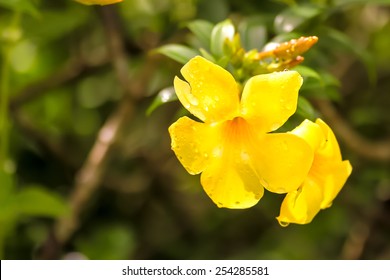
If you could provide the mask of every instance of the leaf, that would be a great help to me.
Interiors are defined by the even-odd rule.
[[[27,13],[28,14],[36,17],[40,15],[33,3],[35,1],[27,0],[0,0],[0,6],[10,9],[17,12]]]
[[[75,4],[77,5],[71,5],[63,9],[42,10],[41,14],[39,18],[34,18],[24,17],[22,23],[22,27],[26,35],[35,42],[40,43],[44,43],[56,40],[63,40],[65,35],[71,34],[78,28],[84,24],[88,23],[91,19],[90,11],[83,6]]]
[[[210,48],[211,36],[212,31],[214,26],[213,25],[213,24],[207,21],[203,20],[195,20],[191,22],[187,25],[187,26],[205,48]]]
[[[302,5],[298,6],[293,6],[286,9],[281,13],[276,16],[274,22],[274,28],[277,33],[287,33],[292,31],[303,25],[313,18],[321,14],[322,9],[317,6],[311,5]]]
[[[182,45],[174,44],[170,44],[159,47],[153,51],[164,55],[165,55],[170,58],[182,64],[183,64],[187,63],[190,59],[200,54],[199,53],[199,52],[191,48]]]
[[[305,78],[313,78],[317,80],[322,81],[320,74],[313,69],[309,67],[301,65],[297,65],[299,66],[296,66],[292,69],[298,72]]]
[[[232,40],[234,36],[235,32],[235,29],[232,23],[229,19],[226,20],[221,22],[216,25],[213,29],[211,35],[210,50],[212,55],[216,57],[218,59],[223,56],[224,52],[223,51],[223,47],[226,39]]]
[[[240,23],[239,27],[238,27],[241,38],[241,42],[246,50],[256,49],[259,50],[264,46],[267,40],[267,29],[263,18],[257,17],[253,17]]]
[[[208,60],[214,63],[216,63],[216,61],[214,57],[208,52],[205,49],[201,48],[199,50],[201,55]]]
[[[68,212],[68,207],[60,196],[54,193],[50,192],[43,188],[39,186],[30,186],[23,189],[15,195],[16,210],[19,214],[24,215],[35,216],[35,215],[39,216],[56,217],[64,215]]]
[[[316,111],[308,100],[302,96],[299,96],[298,98],[298,102],[297,109],[296,113],[300,115],[305,118],[313,120],[316,116]]]
[[[136,247],[136,240],[132,229],[122,224],[103,224],[96,226],[87,234],[76,240],[76,248],[90,259],[97,260],[112,260],[125,259],[129,258]]]
[[[163,104],[178,100],[177,96],[175,92],[174,87],[171,86],[163,89],[158,93],[151,104],[148,108],[145,115],[150,116],[153,111],[154,111]]]
[[[323,41],[326,41],[333,49],[338,47],[344,50],[349,53],[352,53],[358,57],[365,66],[369,79],[369,80],[372,85],[375,84],[377,77],[375,62],[372,55],[366,50],[361,47],[349,37],[343,33],[335,29],[331,28],[323,28],[327,35],[327,38]]]
[[[12,174],[9,173],[4,171],[1,167],[0,169],[0,204],[1,204],[5,203],[3,201],[11,194],[14,187],[14,182]]]

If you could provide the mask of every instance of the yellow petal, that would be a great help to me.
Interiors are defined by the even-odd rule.
[[[318,124],[322,130],[324,135],[325,135],[325,142],[323,146],[319,148],[318,153],[322,156],[335,161],[341,161],[342,158],[341,155],[340,149],[336,138],[333,132],[330,128],[325,122],[320,119],[316,119],[316,124]]]
[[[321,204],[321,209],[327,208],[331,206],[332,202],[341,190],[352,171],[352,167],[349,161],[346,160],[333,165],[331,172],[325,179],[323,190],[324,194],[323,200]]]
[[[282,203],[281,207],[280,214],[277,219],[282,226],[286,226],[291,223],[301,224],[305,224],[310,223],[315,216],[320,210],[320,205],[323,197],[321,187],[314,181],[307,178],[300,189],[288,193]]]
[[[255,160],[252,156],[253,143],[258,143],[256,135],[248,124],[243,118],[237,117],[230,121],[227,121],[218,125],[213,125],[213,127],[218,128],[220,137],[218,141],[219,145],[215,146],[210,155],[210,160],[207,167],[201,175],[201,182],[205,191],[216,204],[221,207],[240,209],[250,207],[256,204],[263,196],[264,190],[260,183],[259,178],[253,166],[253,161]]]
[[[298,92],[302,83],[302,78],[297,71],[286,71],[282,72],[277,72],[256,76],[249,79],[244,88],[241,100],[241,115],[250,122],[257,126],[260,131],[265,132],[273,131],[283,125],[292,114],[296,111],[298,95]]]
[[[116,3],[121,2],[123,1],[121,0],[74,0],[76,1],[86,5],[107,5]]]
[[[259,183],[258,177],[251,165],[249,158],[245,158],[239,157],[239,153],[243,151],[235,151],[224,149],[223,153],[220,158],[214,158],[201,175],[201,183],[205,191],[208,195],[218,207],[222,207],[236,209],[242,209],[251,207],[257,203],[262,197],[264,193],[264,189]]]
[[[313,161],[313,152],[309,145],[303,140],[297,136],[287,133],[276,133],[272,134],[266,134],[259,144],[258,150],[256,152],[256,163],[259,176],[261,177],[263,186],[268,190],[275,193],[287,193],[298,189],[306,177]]]
[[[318,150],[320,146],[322,146],[325,141],[325,136],[322,129],[321,128],[318,124],[311,122],[311,121],[306,119],[297,127],[293,130],[290,132],[302,138],[310,145],[314,152]]]
[[[174,81],[174,85],[176,93],[180,101],[191,113],[202,121],[212,123],[231,119],[239,114],[239,88],[233,76],[227,71],[221,67],[197,55],[180,69],[183,76],[187,82],[185,82],[176,77]]]
[[[168,128],[171,138],[171,146],[177,157],[187,171],[191,174],[198,174],[203,171],[207,164],[209,156],[214,147],[217,146],[220,134],[218,129],[207,124],[194,121],[187,117],[182,117]]]

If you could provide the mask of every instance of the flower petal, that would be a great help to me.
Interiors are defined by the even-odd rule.
[[[310,223],[315,216],[320,210],[320,205],[323,198],[321,187],[313,180],[307,179],[299,189],[288,193],[282,203],[281,207],[280,214],[277,218],[281,226],[286,226],[291,223],[301,224],[305,224]]]
[[[310,145],[313,150],[313,151],[317,151],[321,145],[322,146],[325,142],[325,136],[323,132],[323,131],[319,125],[311,121],[306,119],[301,124],[291,131],[291,133],[298,136],[303,139]]]
[[[321,204],[321,209],[329,208],[332,204],[332,202],[341,190],[352,171],[352,167],[349,161],[346,160],[333,165],[331,172],[326,178],[325,176],[324,184],[323,188],[324,198]]]
[[[198,174],[204,170],[208,160],[209,154],[218,143],[219,136],[217,128],[203,123],[197,122],[187,117],[182,117],[169,127],[169,131],[171,138],[171,146],[177,157],[187,171],[191,174]]]
[[[232,120],[221,123],[212,127],[219,130],[220,139],[216,141],[220,144],[215,147],[210,155],[210,160],[207,167],[201,175],[201,182],[206,192],[210,197],[219,207],[223,207],[239,209],[251,207],[257,203],[263,195],[264,189],[260,183],[259,177],[253,165],[252,151],[254,143],[258,143],[257,136],[245,120],[241,117],[237,117]]]
[[[264,187],[271,192],[278,193],[287,193],[298,189],[306,177],[313,161],[313,152],[309,145],[303,140],[297,136],[287,133],[276,133],[272,134],[266,134],[259,144],[259,148],[256,155],[257,160],[255,163],[257,166],[258,173],[261,178]]]
[[[181,72],[187,83],[176,77],[174,81],[174,86],[178,97],[182,104],[195,116],[201,120],[209,123],[222,121],[231,119],[239,114],[239,88],[233,76],[227,71],[221,67],[197,55],[182,67]]]
[[[205,191],[208,195],[218,207],[222,207],[236,209],[242,209],[251,207],[256,204],[262,197],[264,193],[264,188],[260,185],[258,177],[256,173],[250,165],[250,162],[235,157],[231,157],[227,155],[222,155],[221,159],[216,159],[210,163],[201,175],[201,183]],[[227,151],[228,154],[231,151]]]
[[[250,122],[257,126],[261,132],[269,132],[277,129],[284,124],[291,115],[296,111],[298,95],[298,92],[302,83],[302,78],[297,71],[286,71],[282,72],[277,72],[255,76],[248,80],[243,91],[241,101],[241,115]]]
[[[322,130],[324,135],[325,135],[325,141],[324,146],[320,147],[321,148],[317,151],[321,156],[330,159],[328,160],[340,161],[343,159],[342,158],[339,146],[336,138],[333,132],[330,128],[325,122],[320,119],[317,119],[316,122]]]

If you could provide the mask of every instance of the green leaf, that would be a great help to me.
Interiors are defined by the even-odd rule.
[[[197,20],[190,22],[187,26],[205,48],[210,48],[211,36],[212,31],[214,26],[213,25],[213,24],[207,21],[203,20]]]
[[[40,216],[55,217],[62,216],[68,212],[68,207],[62,198],[58,194],[50,192],[43,188],[39,186],[30,186],[23,189],[15,196],[16,210],[19,214],[24,215]]]
[[[156,96],[151,104],[148,108],[146,112],[146,113],[148,116],[159,107],[164,104],[170,102],[178,100],[177,96],[175,92],[174,87],[168,87],[163,89],[156,95]]]
[[[309,67],[301,65],[297,65],[299,66],[296,66],[292,69],[298,72],[305,78],[313,78],[319,81],[322,81],[320,74],[313,69]]]
[[[263,17],[253,17],[248,19],[241,22],[238,28],[240,33],[241,41],[243,45],[246,50],[256,49],[259,50],[266,44],[267,40],[267,29]]]
[[[187,63],[190,59],[200,54],[199,53],[199,52],[191,48],[182,45],[174,44],[169,44],[160,47],[154,50],[156,52],[165,55],[170,58],[182,64],[183,64]]]
[[[0,170],[0,203],[1,205],[6,198],[10,195],[14,187],[14,182],[12,174],[9,173],[4,171],[1,167]]]
[[[70,5],[64,9],[42,10],[40,17],[36,18],[24,17],[22,22],[22,26],[25,34],[35,42],[44,43],[56,40],[63,40],[65,35],[71,34],[79,27],[91,21],[91,15],[88,9],[86,9],[81,5]],[[56,24],[49,24],[54,23]]]
[[[29,14],[33,16],[38,16],[39,14],[38,10],[36,8],[33,3],[35,2],[31,0],[0,0],[0,6],[10,9],[17,12],[21,12]]]
[[[295,112],[305,118],[309,119],[314,120],[316,116],[316,111],[308,100],[302,96],[299,96],[298,99],[297,111]]]
[[[223,51],[223,47],[226,39],[232,40],[234,36],[235,32],[235,29],[232,23],[229,19],[226,20],[221,22],[216,25],[213,29],[211,35],[211,39],[210,46],[211,54],[217,58],[217,59],[223,56],[224,52]]]
[[[91,229],[89,233],[76,240],[76,249],[82,253],[90,259],[97,260],[112,260],[125,259],[129,258],[136,247],[136,243],[135,236],[132,229],[122,224],[113,224],[101,224]]]
[[[216,63],[216,61],[214,57],[208,52],[205,49],[201,48],[199,50],[201,55],[208,60],[214,63]]]
[[[343,33],[335,29],[331,28],[323,28],[327,35],[326,43],[330,45],[334,48],[340,48],[349,53],[352,53],[358,57],[365,66],[369,79],[369,80],[372,85],[375,84],[377,77],[375,62],[373,55],[366,50],[361,47],[349,37]]]
[[[312,19],[317,16],[321,14],[322,9],[317,6],[311,5],[301,5],[299,6],[293,6],[286,9],[281,13],[276,16],[274,22],[274,28],[277,33],[288,33],[302,26],[307,23]]]

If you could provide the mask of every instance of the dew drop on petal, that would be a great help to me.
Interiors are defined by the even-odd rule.
[[[194,106],[198,106],[199,104],[199,100],[193,95],[189,94],[188,96],[187,94],[187,99],[191,105],[192,104]]]
[[[247,152],[241,152],[241,159],[246,162],[249,161],[250,158]]]
[[[218,147],[219,148],[215,148],[212,153],[214,157],[221,157],[222,155],[222,149]]]
[[[283,227],[287,227],[289,224],[288,222],[280,221],[279,220],[279,224]]]

